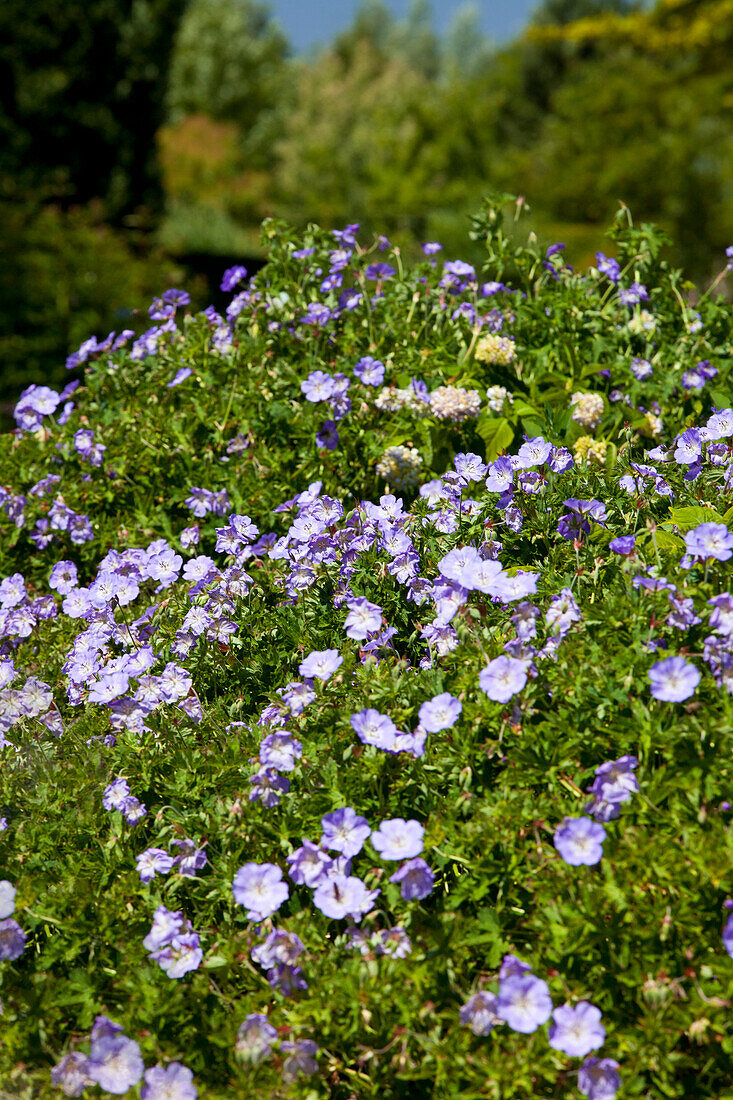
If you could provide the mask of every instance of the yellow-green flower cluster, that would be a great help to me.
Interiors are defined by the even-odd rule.
[[[604,403],[601,394],[575,392],[571,398],[571,406],[573,407],[572,420],[592,430],[598,426],[602,419],[604,411]]]
[[[415,487],[421,479],[422,458],[416,448],[410,448],[400,445],[388,447],[375,467],[377,474],[382,478],[393,488],[399,490],[404,490]]]
[[[496,334],[488,334],[478,340],[475,350],[475,359],[480,362],[504,366],[509,365],[516,357],[515,343],[513,339]]]
[[[573,446],[573,453],[577,463],[581,463],[596,464],[602,466],[606,463],[608,448],[608,442],[601,440],[596,440],[588,435],[580,437]]]
[[[481,399],[478,391],[449,385],[438,387],[430,396],[430,408],[434,416],[439,419],[458,422],[477,417],[480,411]]]

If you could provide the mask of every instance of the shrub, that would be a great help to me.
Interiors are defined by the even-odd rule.
[[[86,368],[79,388],[27,390],[15,410],[20,430],[2,440],[3,534],[0,809],[7,882],[0,884],[4,1075],[14,1096],[130,1090],[144,1077],[142,1098],[243,1095],[516,1097],[562,1095],[663,1097],[721,1097],[729,1085],[732,918],[728,920],[733,599],[727,589],[733,542],[729,306],[707,294],[691,309],[681,274],[663,262],[659,235],[621,214],[612,232],[618,254],[581,276],[562,263],[562,250],[510,243],[497,202],[475,219],[472,234],[487,247],[484,270],[438,256],[437,245],[410,271],[383,240],[362,247],[352,226],[334,235],[265,223],[269,263],[251,282],[236,268],[223,279],[233,296],[226,316],[187,313],[187,294],[171,289],[150,307],[154,325],[141,337],[87,342],[71,362]]]

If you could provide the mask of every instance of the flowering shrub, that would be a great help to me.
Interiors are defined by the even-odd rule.
[[[225,273],[229,310],[190,316],[184,291],[168,290],[151,305],[152,329],[88,340],[70,361],[85,372],[61,394],[39,385],[19,398],[16,434],[1,440],[2,542],[0,693],[0,960],[3,1086],[15,1096],[130,1094],[149,1100],[236,1096],[573,1096],[722,1097],[729,1085],[733,936],[730,815],[733,667],[733,414],[730,397],[730,306],[709,296],[688,307],[681,275],[665,266],[654,230],[615,225],[618,260],[602,256],[586,275],[504,237],[499,207],[488,206],[473,227],[488,247],[485,271],[434,256],[406,271],[396,250],[378,262],[353,227],[296,241],[285,226],[265,225],[271,261],[254,281],[240,267]]]

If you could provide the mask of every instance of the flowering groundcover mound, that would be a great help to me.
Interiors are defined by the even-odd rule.
[[[486,246],[485,269],[442,257],[436,242],[411,269],[385,239],[360,244],[357,225],[296,240],[285,225],[265,223],[270,262],[252,281],[240,267],[224,274],[230,308],[191,316],[185,291],[168,290],[149,307],[153,328],[87,341],[68,363],[85,371],[60,394],[39,383],[19,398],[16,433],[0,440],[2,531],[0,698],[0,966],[2,1087],[14,1097],[126,1094],[152,1100],[242,1096],[693,1097],[731,1096],[733,961],[731,777],[733,662],[733,426],[729,304],[706,294],[691,308],[684,279],[661,259],[662,236],[621,213],[611,232],[617,250],[581,276],[564,263],[560,244],[543,253],[506,235],[501,204],[488,203],[471,230]]]

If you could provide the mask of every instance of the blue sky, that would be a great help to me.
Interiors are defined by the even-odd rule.
[[[359,6],[359,0],[270,0],[270,8],[281,24],[295,50],[300,51],[328,42],[337,33],[350,25]],[[483,31],[495,42],[500,43],[512,37],[522,29],[530,13],[537,5],[537,0],[475,0],[475,6],[479,9]],[[456,13],[464,4],[466,0],[433,0],[432,5],[436,29],[441,32],[447,29]],[[399,17],[403,17],[409,8],[409,0],[386,0],[387,6]]]

